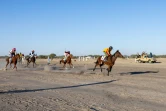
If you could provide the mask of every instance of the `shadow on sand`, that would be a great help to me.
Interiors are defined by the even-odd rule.
[[[163,63],[161,62],[154,62],[157,63]]]
[[[0,92],[0,94],[7,94],[20,93],[30,92],[43,91],[50,90],[63,89],[75,88],[80,87],[87,86],[96,85],[103,84],[107,84],[118,80],[113,80],[109,81],[99,82],[87,84],[76,85],[70,86],[59,87],[51,88],[46,88],[36,89],[22,90],[16,90],[12,91]]]
[[[158,73],[160,71],[138,71],[134,72],[130,72],[124,73],[120,73],[120,75],[134,75],[141,74],[154,73]]]

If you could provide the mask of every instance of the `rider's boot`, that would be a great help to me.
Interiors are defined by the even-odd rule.
[[[107,58],[109,57],[105,56],[104,59],[104,61],[107,61]]]

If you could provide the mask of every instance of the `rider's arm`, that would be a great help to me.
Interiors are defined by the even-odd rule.
[[[108,49],[106,53],[109,55],[110,55],[110,50]]]

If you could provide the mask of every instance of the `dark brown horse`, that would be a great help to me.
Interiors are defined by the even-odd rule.
[[[95,62],[95,66],[93,70],[93,71],[97,68],[95,67],[99,65],[101,70],[102,73],[102,67],[103,65],[107,65],[108,66],[107,71],[108,71],[108,75],[109,77],[109,72],[111,72],[113,65],[114,65],[117,58],[118,57],[120,57],[125,58],[123,56],[119,51],[118,49],[112,56],[108,56],[107,59],[107,61],[105,61],[101,60],[101,57],[103,56],[98,57],[97,61]]]
[[[34,68],[34,65],[38,65],[36,63],[36,56],[33,56],[33,58],[32,56],[30,60],[30,57],[26,58],[27,64],[27,68],[28,66],[32,61],[33,65]]]
[[[21,55],[17,54],[15,56],[11,58],[11,61],[9,61],[10,57],[7,57],[6,60],[7,64],[6,65],[6,69],[7,71],[7,67],[10,62],[10,69],[12,66],[11,67],[12,62],[14,65],[13,70],[15,67],[17,71],[17,65],[16,67],[17,62],[20,58],[20,56]]]
[[[71,53],[67,58],[65,62],[64,59],[60,60],[60,64],[63,63],[65,65],[62,67],[66,67],[66,64],[69,64],[70,68],[73,67],[74,69],[73,63],[72,65],[72,60],[71,60],[73,55]]]

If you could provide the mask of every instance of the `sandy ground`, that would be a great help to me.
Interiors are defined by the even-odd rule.
[[[9,67],[7,71],[0,70],[0,111],[166,111],[166,59],[158,59],[159,63],[152,64],[146,63],[135,63],[133,59],[122,59],[118,58],[114,66],[110,76],[103,75],[98,68],[96,70],[97,74],[93,73],[80,74],[55,72],[44,71],[43,68],[47,62],[47,60],[37,60],[37,64],[36,68],[32,68],[32,64],[28,68],[23,65],[18,65],[18,71],[13,70],[9,69]],[[80,61],[73,62],[75,69],[80,70],[84,70],[90,71],[94,66],[94,60],[89,60],[91,61],[79,62]],[[51,64],[56,64],[56,67],[63,67],[60,65],[58,60],[53,60]]]

